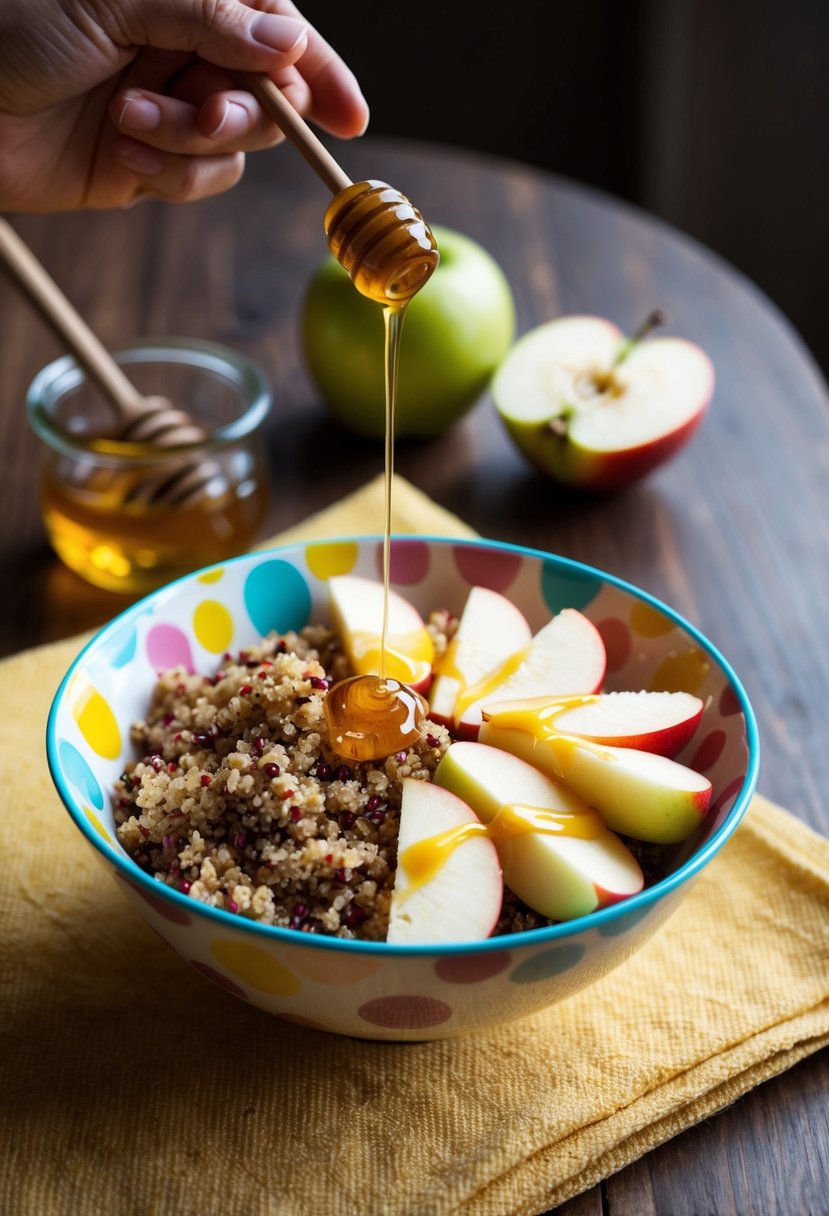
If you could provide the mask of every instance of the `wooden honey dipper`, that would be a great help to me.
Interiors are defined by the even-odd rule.
[[[361,293],[386,306],[404,306],[427,281],[438,264],[439,256],[435,239],[419,212],[401,192],[383,181],[371,180],[355,183],[351,180],[275,84],[264,74],[237,72],[232,75],[240,87],[251,93],[334,194],[324,216],[324,230],[332,253],[349,273],[355,286]]]
[[[125,443],[147,445],[163,449],[203,442],[209,433],[183,411],[161,396],[143,397],[10,224],[0,216],[0,262],[57,337],[73,355],[116,412],[119,424],[111,437]],[[173,505],[193,504],[220,471],[216,462],[183,460],[175,466],[137,478],[123,501]]]

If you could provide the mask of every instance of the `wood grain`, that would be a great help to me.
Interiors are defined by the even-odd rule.
[[[453,150],[365,141],[336,147],[337,158],[352,178],[381,177],[408,193],[430,222],[458,228],[484,244],[502,264],[514,291],[520,332],[563,311],[601,314],[630,330],[656,305],[668,312],[666,331],[697,340],[714,360],[718,383],[711,411],[689,448],[645,481],[611,498],[588,498],[559,490],[527,466],[507,440],[489,397],[442,439],[398,445],[399,472],[486,535],[548,549],[608,570],[669,602],[705,632],[736,668],[756,709],[762,742],[761,790],[815,827],[829,832],[829,755],[825,689],[829,686],[829,397],[821,376],[796,333],[755,287],[714,256],[664,225],[623,204],[534,170]],[[322,221],[328,193],[290,148],[252,158],[242,184],[229,195],[189,207],[145,206],[114,214],[17,217],[14,225],[110,347],[142,334],[193,335],[226,343],[259,361],[273,380],[276,402],[267,433],[274,494],[264,535],[293,524],[363,483],[382,467],[382,447],[347,435],[330,420],[305,371],[298,340],[298,318],[308,275],[325,252]],[[801,1214],[829,1212],[829,1142],[825,1098],[829,1085],[829,1053],[823,1052],[755,1090],[736,1104],[557,1210],[563,1216],[726,1216],[733,1213]],[[22,420],[26,387],[41,365],[61,351],[9,285],[0,282],[4,369],[0,406],[0,549],[4,599],[0,628],[1,653],[103,623],[127,601],[89,588],[60,566],[45,543],[36,500],[37,442]]]

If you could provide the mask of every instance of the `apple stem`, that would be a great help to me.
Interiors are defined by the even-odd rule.
[[[635,347],[656,328],[666,323],[667,317],[665,312],[660,309],[654,309],[633,333],[624,340],[620,346],[612,365],[614,369],[625,361]]]

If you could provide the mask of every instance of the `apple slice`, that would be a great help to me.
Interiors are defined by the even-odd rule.
[[[450,726],[454,723],[454,714],[459,695],[497,671],[510,656],[523,650],[532,641],[532,631],[522,613],[504,596],[487,588],[476,586],[470,589],[458,626],[445,654],[435,666],[435,676],[430,692],[430,718]]]
[[[593,693],[601,686],[606,668],[606,652],[601,636],[595,626],[578,610],[566,608],[562,610],[535,635],[527,648],[511,657],[495,672],[478,684],[469,688],[459,697],[456,712],[459,735],[465,739],[477,738],[484,706],[497,701],[523,699],[543,696],[549,699],[564,695]]]
[[[684,841],[699,825],[710,805],[712,785],[704,776],[673,760],[649,752],[594,743],[577,737],[552,733],[542,737],[524,729],[498,726],[494,719],[484,723],[481,733],[482,742],[522,758],[545,773],[563,782],[590,805],[598,809],[610,828],[624,835],[649,842],[667,844]]]
[[[503,903],[503,882],[498,854],[483,825],[468,805],[448,790],[426,781],[408,778],[403,783],[398,849],[398,865],[391,900],[387,941],[396,944],[424,944],[475,941],[491,936]]]
[[[685,747],[697,729],[704,709],[702,699],[685,692],[623,691],[597,694],[593,696],[549,699],[539,698],[490,704],[484,710],[484,719],[500,727],[510,727],[575,735],[593,742],[611,746],[633,748],[673,758]]]
[[[640,867],[626,846],[604,823],[602,817],[571,791],[514,755],[480,743],[458,742],[449,747],[435,773],[435,782],[465,800],[487,826],[497,847],[506,885],[536,912],[555,920],[569,920],[635,894],[645,884]]]
[[[343,575],[329,578],[329,604],[332,618],[356,674],[381,674],[381,641],[384,606],[384,589],[381,583],[356,576]],[[420,691],[426,689],[431,681],[434,644],[419,613],[406,599],[390,588],[388,600],[388,620],[385,675]]]
[[[689,341],[670,337],[642,340],[648,324],[628,340],[613,323],[598,317],[570,315],[534,328],[517,342],[501,363],[492,382],[492,393],[501,418],[519,449],[545,472],[560,482],[593,490],[609,490],[637,480],[674,454],[688,441],[708,407],[715,383],[711,361],[701,348]]]

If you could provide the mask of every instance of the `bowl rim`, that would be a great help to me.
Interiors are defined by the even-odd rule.
[[[428,534],[392,533],[391,542],[419,541],[456,547],[494,548],[526,558],[556,563],[569,570],[610,584],[665,614],[703,648],[727,675],[744,717],[748,755],[745,777],[732,806],[719,828],[675,871],[652,886],[603,909],[550,926],[461,943],[401,944],[337,938],[266,924],[197,901],[146,874],[125,854],[105,843],[63,780],[57,751],[56,722],[59,707],[71,680],[89,652],[143,611],[146,604],[211,571],[315,545],[383,543],[381,534],[359,534],[298,540],[257,550],[190,572],[141,598],[99,629],[80,651],[63,677],[52,700],[46,726],[47,759],[52,780],[66,810],[89,844],[130,883],[197,917],[204,916],[218,928],[237,929],[270,942],[386,958],[431,958],[495,952],[534,946],[550,945],[594,928],[600,929],[637,912],[636,922],[661,901],[698,875],[729,839],[745,815],[757,784],[760,746],[756,718],[743,684],[717,647],[692,623],[657,597],[627,581],[591,565],[546,551],[486,537],[464,538]]]

